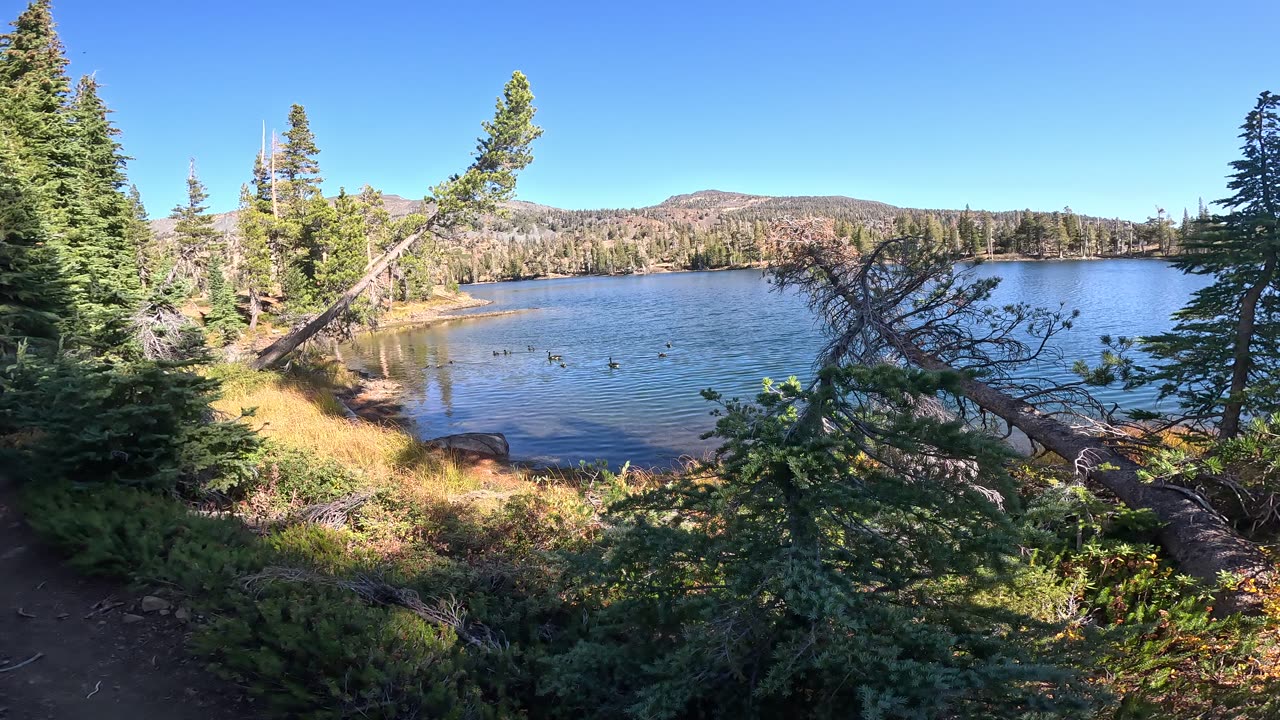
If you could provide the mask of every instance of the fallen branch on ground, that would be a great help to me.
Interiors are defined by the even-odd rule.
[[[19,669],[36,661],[45,655],[41,652],[37,652],[36,654],[24,661],[13,666],[0,668],[0,673],[4,673]]]
[[[484,624],[467,622],[465,608],[453,598],[434,598],[435,607],[425,604],[416,591],[406,588],[399,588],[364,574],[349,579],[323,575],[299,568],[281,567],[269,567],[256,574],[243,578],[241,584],[248,591],[254,591],[264,585],[276,581],[313,584],[350,590],[372,605],[402,607],[428,622],[452,629],[462,641],[486,651],[506,649],[508,643]]]

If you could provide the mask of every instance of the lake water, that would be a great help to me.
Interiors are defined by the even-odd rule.
[[[698,393],[712,387],[727,396],[754,397],[762,378],[808,377],[823,335],[799,296],[774,292],[758,270],[615,277],[588,277],[468,286],[466,292],[494,303],[477,311],[526,310],[512,315],[449,321],[428,327],[393,330],[363,336],[341,349],[347,365],[399,380],[405,387],[405,412],[423,438],[463,432],[502,432],[509,439],[514,459],[550,464],[573,464],[582,459],[650,466],[668,466],[683,455],[701,455],[715,444],[698,436],[713,427],[712,408]],[[1058,344],[1066,360],[1098,357],[1098,335],[1147,335],[1170,328],[1169,318],[1206,279],[1182,274],[1162,262],[1151,260],[994,262],[977,267],[977,274],[1003,277],[995,303],[1022,301],[1045,306],[1065,304],[1082,312],[1074,327]],[[1132,392],[1106,391],[1103,398],[1129,408],[1154,408],[1154,388]],[[547,351],[563,356],[565,367],[547,361]],[[621,365],[610,370],[609,357]]]

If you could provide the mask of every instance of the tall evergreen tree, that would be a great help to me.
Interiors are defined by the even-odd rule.
[[[297,203],[308,199],[313,195],[319,193],[322,180],[319,174],[319,165],[315,157],[320,151],[316,144],[305,109],[302,105],[292,104],[288,117],[288,129],[284,132],[285,142],[280,154],[277,171],[286,184],[286,194],[290,201]]]
[[[175,263],[166,280],[166,284],[182,278],[200,283],[200,268],[202,260],[219,234],[215,228],[213,218],[207,214],[207,192],[196,171],[194,158],[190,163],[187,181],[188,193],[186,205],[177,205],[172,211],[170,217],[176,221],[174,230],[177,246],[175,254]]]
[[[59,315],[65,312],[65,296],[60,279],[57,259],[46,242],[44,227],[37,217],[38,206],[29,173],[23,165],[10,131],[0,123],[0,355],[11,353],[21,342],[50,343],[57,339]]]
[[[270,209],[270,197],[263,198],[244,185],[241,191],[240,209],[237,217],[243,260],[241,264],[241,283],[245,287],[249,300],[249,331],[255,329],[262,310],[262,298],[269,293],[273,284],[273,269],[272,232],[274,224]]]
[[[70,80],[66,73],[67,62],[63,45],[56,33],[49,0],[36,0],[12,23],[13,31],[0,37],[0,85],[4,91],[4,102],[0,104],[0,110],[16,137],[22,138],[21,154],[28,159],[33,181],[41,192],[56,194],[60,190],[69,193],[69,188],[56,185],[69,182],[73,156],[69,146],[67,124],[63,111],[70,94]]]
[[[127,244],[135,249],[137,260],[139,278],[144,287],[149,287],[158,279],[156,275],[157,265],[161,260],[161,254],[150,226],[146,209],[136,186],[130,185],[126,195],[128,209]]]
[[[133,243],[135,213],[123,191],[126,181],[124,170],[126,159],[115,139],[119,132],[108,119],[110,111],[98,95],[96,80],[86,75],[78,83],[68,111],[76,159],[78,203],[68,207],[68,260],[78,272],[91,276],[84,289],[88,296],[83,299],[105,318],[126,318],[136,310],[141,296],[141,284],[138,266],[138,247]]]
[[[206,285],[210,309],[205,315],[205,328],[215,332],[217,340],[224,345],[237,337],[244,326],[236,306],[236,294],[233,286],[228,283],[224,271],[224,265],[219,247],[213,249],[206,264]]]
[[[343,187],[334,203],[333,221],[326,231],[322,258],[316,269],[316,281],[318,288],[318,301],[323,304],[329,304],[362,276],[368,263],[368,242],[364,210],[359,198],[348,195]]]
[[[1217,202],[1229,212],[1201,221],[1187,239],[1186,253],[1174,264],[1187,273],[1213,276],[1214,283],[1195,293],[1189,303],[1175,315],[1176,325],[1172,331],[1146,339],[1147,349],[1161,361],[1155,376],[1162,384],[1162,395],[1177,397],[1185,411],[1198,419],[1217,420],[1221,437],[1237,436],[1244,415],[1280,411],[1280,272],[1280,97],[1264,91],[1242,125],[1242,158],[1231,163],[1234,172],[1228,185],[1235,194]]]
[[[73,337],[102,352],[120,350],[129,344],[129,323],[140,296],[136,257],[124,232],[128,221],[127,202],[120,192],[125,158],[120,154],[113,127],[92,78],[81,79],[74,96],[70,95],[64,50],[55,30],[47,1],[36,0],[14,22],[14,30],[0,38],[0,83],[6,99],[0,112],[16,137],[21,138],[21,152],[30,172],[48,238],[57,253],[68,292],[68,312],[63,321]]]

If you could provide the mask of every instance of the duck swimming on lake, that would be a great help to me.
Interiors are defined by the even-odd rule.
[[[534,346],[530,345],[527,347],[528,352],[534,352],[535,350]]]
[[[552,354],[550,350],[547,353],[549,363],[562,360],[562,356],[557,354]]]
[[[672,348],[672,343],[669,341],[666,342],[666,346],[668,349]]]
[[[615,362],[611,356],[608,361],[608,367],[611,369],[616,369],[620,367],[620,363]]]
[[[658,355],[659,358],[666,358],[667,356],[667,354],[663,352],[659,352]]]

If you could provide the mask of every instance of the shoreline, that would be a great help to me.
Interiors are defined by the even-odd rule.
[[[375,328],[367,328],[363,334],[368,334],[397,329],[402,329],[410,327],[429,327],[435,324],[450,321],[497,317],[522,313],[539,309],[537,308],[520,308],[507,310],[497,310],[488,312],[465,314],[440,314],[435,316],[404,320],[383,324]],[[483,300],[469,307],[481,307],[492,304],[493,300]]]
[[[656,267],[642,271],[632,272],[569,274],[550,274],[514,279],[488,280],[466,283],[460,287],[495,285],[506,283],[581,278],[606,278],[688,273],[718,272],[755,269],[764,270],[770,263],[760,262],[713,268],[693,269]],[[1119,255],[1070,256],[1058,257],[1038,257],[1026,255],[1001,254],[990,257],[983,255],[968,255],[956,258],[955,262],[1038,262],[1097,261],[1120,260],[1151,260],[1169,263],[1177,260],[1181,256],[1175,255],[1167,256],[1143,253]]]

